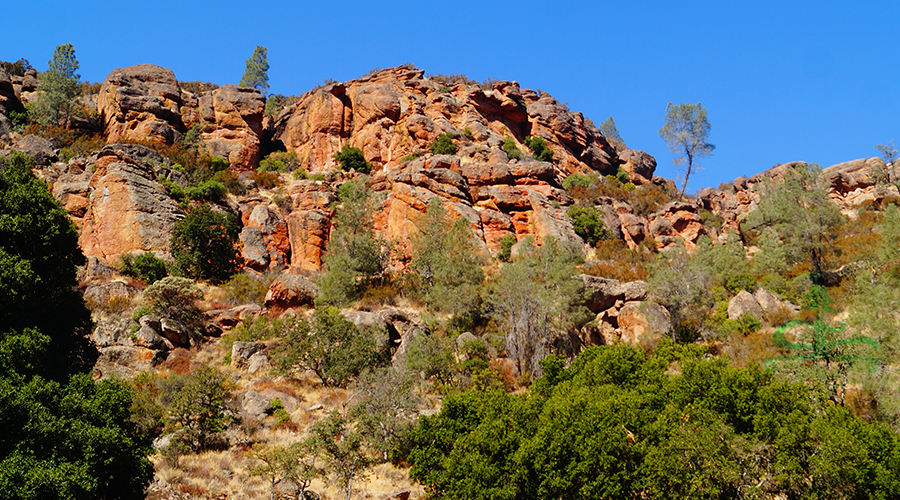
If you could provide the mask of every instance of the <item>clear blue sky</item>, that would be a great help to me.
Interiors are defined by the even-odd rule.
[[[700,161],[706,169],[692,176],[688,192],[752,174],[786,161],[803,160],[826,165],[879,154],[872,146],[894,139],[900,144],[898,83],[900,79],[898,55],[900,1],[792,1],[624,1],[518,2],[457,0],[452,2],[370,1],[317,2],[293,1],[262,2],[163,0],[151,2],[40,1],[5,4],[0,60],[28,59],[38,70],[45,70],[55,46],[70,41],[75,47],[83,80],[101,81],[115,68],[149,62],[172,69],[179,80],[202,80],[220,84],[237,83],[255,46],[267,46],[271,93],[299,94],[329,78],[340,81],[359,77],[372,69],[410,62],[429,73],[463,73],[478,81],[488,77],[518,81],[521,86],[545,91],[599,123],[612,115],[629,147],[649,152],[659,160],[658,174],[675,179],[679,174],[664,141],[658,135],[668,102],[701,102],[708,110],[715,155]]]

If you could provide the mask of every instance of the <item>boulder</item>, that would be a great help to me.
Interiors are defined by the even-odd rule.
[[[268,397],[261,394],[255,390],[251,389],[244,394],[241,404],[241,406],[246,413],[252,418],[256,420],[262,420],[267,414],[270,409],[273,398]]]
[[[218,88],[205,98],[199,100],[200,107],[199,116],[202,121],[196,122],[203,131],[200,138],[211,154],[227,159],[231,165],[246,168],[256,168],[260,158],[260,140],[262,132],[262,123],[265,101],[258,90],[229,84]],[[185,126],[190,127],[193,123],[186,123]]]
[[[168,350],[170,346],[152,327],[144,325],[136,333],[135,344],[138,346],[154,350]]]
[[[621,282],[618,280],[588,275],[582,273],[580,277],[585,290],[585,306],[595,314],[613,307],[617,300],[621,300],[624,295]]]
[[[231,366],[241,367],[247,364],[251,356],[255,355],[266,348],[266,345],[260,342],[252,342],[236,341],[233,345],[231,353]]]
[[[16,149],[34,157],[37,166],[46,166],[57,159],[56,151],[50,141],[44,138],[30,134],[27,134],[17,142]]]
[[[184,324],[177,320],[164,317],[160,319],[160,329],[159,333],[175,345],[185,347],[190,345],[190,337],[188,328]]]
[[[89,203],[82,222],[79,244],[87,257],[95,257],[111,264],[123,253],[152,251],[164,254],[168,254],[172,227],[182,217],[180,208],[161,185],[154,181],[154,154],[161,163],[163,159],[147,148],[135,145],[108,145],[89,159],[94,171],[90,181],[90,191]]]
[[[0,68],[0,140],[7,138],[9,134],[13,129],[13,124],[9,118],[10,112],[14,111],[19,112],[24,112],[25,108],[17,95],[13,84],[8,74]]]
[[[185,129],[181,119],[181,92],[174,74],[171,70],[150,64],[143,64],[114,70],[103,81],[98,97],[98,106],[104,133],[110,143],[126,140],[155,142],[171,144],[184,133]]]
[[[298,274],[282,273],[271,284],[265,298],[265,306],[270,309],[279,310],[286,310],[286,309],[312,305],[314,300],[319,294],[319,289],[312,281],[305,277]]]
[[[617,157],[619,161],[619,166],[629,174],[629,179],[633,184],[638,185],[648,184],[652,182],[653,175],[657,165],[655,158],[644,152],[625,148],[617,151]]]
[[[754,316],[758,319],[763,319],[762,309],[753,294],[742,290],[729,301],[727,310],[728,318],[734,320],[745,314],[749,314]]]
[[[670,314],[665,307],[650,301],[630,302],[624,304],[617,314],[618,332],[622,341],[637,346],[655,346],[662,337],[670,332],[672,327]]]

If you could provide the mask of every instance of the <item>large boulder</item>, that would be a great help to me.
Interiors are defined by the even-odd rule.
[[[184,124],[189,127],[196,123],[203,131],[200,138],[211,154],[225,158],[233,165],[248,168],[255,168],[260,158],[260,138],[262,134],[262,124],[265,102],[258,90],[251,88],[225,85],[199,98],[199,122]]]
[[[104,133],[110,143],[124,140],[147,141],[171,144],[185,131],[181,118],[181,92],[174,74],[171,70],[150,64],[141,64],[111,71],[102,84],[98,98],[98,106]]]
[[[180,207],[154,179],[156,175],[154,165],[163,161],[154,151],[136,145],[108,145],[89,160],[93,171],[89,185],[90,189],[89,202],[82,224],[79,243],[86,256],[99,258],[109,264],[123,253],[150,251],[168,253],[172,227],[182,216]]]
[[[265,304],[267,308],[275,310],[286,310],[286,309],[312,305],[314,300],[319,294],[319,290],[315,283],[302,275],[289,273],[282,273],[271,284],[265,298]]]
[[[13,128],[12,122],[9,118],[10,112],[14,111],[19,112],[24,112],[24,106],[17,96],[12,82],[8,74],[0,68],[0,140],[5,140]]]

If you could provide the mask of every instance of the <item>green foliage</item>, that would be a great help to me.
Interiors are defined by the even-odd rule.
[[[11,76],[25,76],[27,71],[33,69],[33,68],[29,61],[24,58],[20,58],[17,62],[5,61],[0,61],[0,67]]]
[[[151,252],[145,252],[135,256],[129,253],[120,255],[120,273],[137,278],[151,284],[168,276],[166,263]]]
[[[453,142],[454,137],[453,134],[447,133],[442,133],[436,140],[429,144],[429,148],[433,155],[454,155],[457,151],[457,147]]]
[[[516,244],[518,240],[514,234],[508,233],[503,236],[499,241],[500,246],[500,250],[497,256],[498,259],[503,262],[509,262],[511,258],[511,251],[512,247]]]
[[[74,375],[65,385],[38,377],[0,376],[0,423],[4,430],[0,439],[0,488],[3,498],[14,500],[36,500],[48,498],[60,498],[86,500],[99,498],[120,499],[144,499],[144,490],[153,475],[153,465],[146,457],[151,452],[150,441],[140,434],[130,419],[130,409],[133,395],[127,386],[113,379],[94,382],[88,374]]]
[[[339,204],[334,220],[335,226],[328,243],[327,252],[323,260],[325,271],[317,280],[321,293],[316,304],[343,305],[358,298],[376,280],[384,280],[390,252],[389,245],[374,236],[372,214],[374,210],[374,203],[367,188],[365,180],[344,182],[338,189]]]
[[[293,318],[285,322],[283,329],[285,336],[281,348],[275,353],[275,362],[279,370],[286,373],[296,369],[309,369],[314,371],[325,385],[342,386],[365,369],[383,365],[386,361],[386,357],[376,342],[376,336],[385,333],[372,328],[361,330],[344,318],[335,307],[316,310],[311,323],[301,318]]]
[[[37,374],[63,382],[72,373],[90,370],[99,354],[86,337],[93,328],[90,313],[76,287],[76,267],[86,262],[79,247],[77,230],[60,204],[52,195],[46,184],[33,176],[34,160],[29,156],[14,151],[9,157],[0,158],[0,305],[0,373],[11,363],[23,375]]]
[[[407,455],[410,447],[409,434],[415,426],[419,397],[415,391],[409,372],[391,367],[371,371],[362,376],[356,385],[357,396],[348,414],[354,421],[357,429],[364,437],[370,450],[378,454],[383,461],[391,460],[396,464]]]
[[[741,226],[743,232],[764,232],[770,230],[762,250],[770,255],[766,258],[777,261],[783,259],[788,266],[806,260],[812,265],[811,280],[816,284],[824,284],[825,254],[835,237],[835,229],[843,220],[838,207],[828,200],[827,184],[821,176],[821,169],[816,165],[797,164],[785,170],[780,181],[773,180],[759,187],[760,201],[757,209],[751,212]],[[784,266],[778,261],[778,268]],[[773,241],[777,238],[780,242]]]
[[[173,394],[168,410],[169,417],[179,434],[179,439],[190,447],[191,451],[198,452],[209,448],[218,433],[224,431],[232,420],[233,416],[227,405],[232,384],[228,376],[216,369],[207,365],[201,365],[198,369],[180,378],[176,383],[179,387]]]
[[[238,226],[231,214],[222,214],[215,212],[207,205],[201,205],[190,209],[184,218],[175,224],[172,231],[171,250],[179,274],[195,279],[204,279],[214,283],[220,283],[229,279],[237,270],[240,258],[235,247],[239,232]]]
[[[153,312],[159,316],[177,320],[188,326],[193,325],[199,318],[199,311],[194,302],[203,296],[202,291],[188,278],[169,276],[150,285],[143,291],[143,297],[149,304]]]
[[[250,455],[260,463],[249,468],[250,475],[264,477],[270,483],[270,495],[274,498],[276,486],[283,483],[291,483],[297,493],[296,498],[303,500],[307,498],[306,493],[312,480],[322,475],[323,471],[316,463],[318,456],[315,439],[309,438],[286,446],[270,445],[255,445]]]
[[[534,158],[540,161],[552,162],[553,158],[553,150],[548,147],[544,138],[527,136],[524,141],[525,146],[531,149]]]
[[[353,490],[354,480],[366,470],[373,462],[365,451],[365,436],[353,426],[347,412],[347,403],[344,403],[342,411],[334,410],[325,418],[316,423],[310,430],[311,435],[324,463],[326,472],[334,478],[334,482],[340,487],[345,499],[350,500]]]
[[[463,130],[463,134],[469,141],[473,141],[474,139],[474,134],[470,127],[465,127]]]
[[[523,156],[521,152],[516,145],[515,140],[512,138],[507,136],[504,139],[503,143],[501,147],[503,151],[507,153],[507,155],[510,160],[515,159],[521,159]]]
[[[262,306],[269,286],[273,280],[273,276],[258,276],[249,272],[244,272],[235,275],[226,283],[223,286],[226,292],[226,300],[230,303],[236,305],[240,305],[253,303]]]
[[[33,121],[46,125],[57,125],[66,126],[70,117],[73,113],[75,98],[79,95],[78,80],[80,76],[76,72],[79,68],[79,64],[75,56],[75,51],[71,42],[55,47],[54,53],[48,64],[48,71],[40,74],[39,79],[38,91],[42,91],[35,100],[29,103],[28,108],[29,115]]]
[[[246,67],[245,72],[238,85],[245,87],[251,87],[259,90],[261,94],[265,95],[269,89],[268,74],[269,65],[267,61],[267,49],[262,46],[257,46],[250,57],[246,62]]]
[[[288,172],[293,171],[299,167],[299,161],[295,152],[273,152],[268,155],[259,163],[259,171],[267,171]]]
[[[546,377],[529,396],[471,392],[445,397],[440,414],[423,418],[412,436],[410,477],[423,483],[435,499],[490,498],[773,498],[889,498],[900,493],[897,477],[900,438],[883,425],[866,423],[840,407],[818,406],[802,384],[791,385],[774,375],[755,368],[737,370],[722,360],[704,359],[702,350],[664,340],[654,354],[646,354],[630,346],[589,347],[567,368],[560,362],[545,363]]]
[[[686,164],[683,184],[680,192],[683,197],[690,176],[694,169],[694,162],[698,158],[711,156],[716,146],[707,142],[711,126],[707,118],[707,110],[699,103],[695,104],[683,103],[676,106],[669,102],[665,119],[666,125],[659,130],[660,137],[664,139],[673,153],[679,155],[673,160],[676,165]]]
[[[356,172],[366,174],[370,172],[372,167],[371,163],[366,160],[362,152],[359,148],[351,147],[349,145],[345,145],[340,152],[334,154],[334,158],[342,170],[347,171],[355,170]]]
[[[455,361],[453,354],[452,342],[447,336],[436,334],[421,334],[414,337],[410,342],[405,358],[405,368],[411,372],[423,376],[426,380],[434,379],[441,383],[446,384],[450,383],[453,377]]]
[[[610,238],[610,233],[605,227],[600,217],[599,211],[594,207],[585,207],[574,205],[568,209],[567,214],[572,221],[574,231],[589,245],[594,246],[601,240]]]
[[[479,288],[484,278],[480,260],[476,253],[472,235],[468,221],[464,216],[452,221],[441,202],[440,198],[436,197],[430,201],[423,220],[417,221],[418,232],[411,235],[412,253],[410,267],[416,278],[416,289],[429,307],[449,312],[457,316],[465,316],[473,313],[479,302]]]
[[[748,273],[738,273],[728,278],[725,287],[730,293],[735,294],[741,291],[753,292],[756,288],[756,278],[752,275]]]
[[[491,310],[491,314],[501,327],[506,339],[506,356],[515,362],[520,374],[536,375],[540,373],[539,361],[547,354],[550,342],[564,333],[568,327],[587,323],[586,310],[576,305],[579,301],[580,281],[572,279],[576,264],[581,263],[581,253],[552,239],[548,238],[540,248],[534,248],[530,240],[523,240],[519,255],[513,262],[502,267],[486,298]]]
[[[570,191],[575,187],[587,188],[599,181],[593,173],[586,175],[576,173],[568,176],[562,181],[562,186],[566,191]]]
[[[625,141],[621,136],[612,116],[611,116],[599,126],[599,130],[603,136],[610,140],[615,142],[624,147],[625,145]]]
[[[192,186],[185,189],[184,193],[189,199],[197,201],[207,201],[217,203],[221,201],[226,197],[228,190],[223,183],[212,179],[203,182],[196,186]]]

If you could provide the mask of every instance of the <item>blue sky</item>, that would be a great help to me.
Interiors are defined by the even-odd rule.
[[[237,83],[255,46],[267,46],[271,93],[300,94],[329,78],[340,81],[359,77],[374,68],[412,63],[429,73],[463,73],[474,79],[496,78],[518,81],[522,87],[543,90],[599,123],[612,115],[629,147],[649,152],[659,160],[658,174],[672,179],[680,175],[664,142],[658,135],[668,102],[701,102],[708,111],[715,154],[699,162],[705,169],[691,176],[690,192],[758,172],[785,161],[802,160],[826,165],[878,154],[873,145],[896,139],[900,144],[898,83],[900,79],[898,53],[900,2],[722,1],[672,2],[641,0],[610,2],[457,1],[453,2],[370,1],[304,2],[171,1],[138,2],[70,1],[15,2],[4,7],[5,28],[0,45],[0,60],[28,59],[38,70],[45,70],[55,46],[70,41],[75,47],[83,80],[101,81],[115,68],[148,62],[173,69],[178,79]]]

